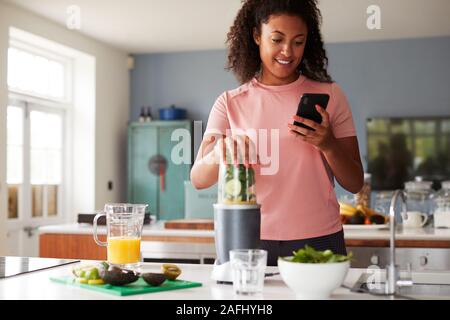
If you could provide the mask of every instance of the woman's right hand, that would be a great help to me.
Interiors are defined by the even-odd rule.
[[[205,136],[201,145],[195,162],[191,171],[191,182],[195,188],[200,189],[208,188],[218,181],[219,165],[222,162],[227,164],[242,163],[247,167],[251,164],[259,164],[259,158],[257,154],[255,145],[249,137],[245,136],[239,136],[229,137],[218,135]]]
[[[215,158],[224,163],[229,164],[243,164],[248,167],[251,164],[256,164],[260,161],[256,151],[256,147],[253,141],[246,135],[237,135],[235,136],[230,136],[219,138],[214,148]]]

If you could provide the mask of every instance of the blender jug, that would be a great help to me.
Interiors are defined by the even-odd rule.
[[[260,223],[261,219],[260,206],[257,202],[256,198],[255,181],[255,170],[251,165],[235,164],[229,164],[221,162],[219,167],[218,188],[218,203],[214,205],[214,217],[215,243],[217,258],[214,266],[212,278],[220,282],[231,282],[232,278],[230,264],[230,250],[239,249],[260,249]]]
[[[247,205],[256,204],[255,181],[255,171],[252,165],[245,166],[244,164],[229,164],[221,163],[219,168],[218,189],[218,203],[225,204],[242,204]]]

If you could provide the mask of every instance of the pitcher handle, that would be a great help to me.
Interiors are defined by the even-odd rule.
[[[428,219],[428,215],[424,213],[421,214],[421,215],[423,218],[423,220],[421,224],[421,227],[423,227],[426,223]]]
[[[103,242],[98,239],[97,230],[97,220],[102,216],[106,216],[106,214],[104,213],[97,213],[95,217],[94,216],[93,225],[93,235],[94,239],[97,244],[97,245],[102,246],[107,246],[107,242]]]

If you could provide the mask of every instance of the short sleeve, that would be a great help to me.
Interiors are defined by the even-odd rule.
[[[230,126],[227,114],[227,96],[225,92],[219,96],[215,102],[210,112],[205,132],[205,136],[210,135],[210,134],[215,135],[220,134],[225,135],[227,130]]]
[[[343,91],[338,84],[334,83],[332,85],[332,94],[335,104],[335,108],[333,113],[330,117],[330,122],[332,127],[333,133],[336,138],[341,138],[353,136],[356,136],[356,132],[350,107],[346,96]]]

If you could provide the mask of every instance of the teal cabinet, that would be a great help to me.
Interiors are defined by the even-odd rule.
[[[148,123],[133,123],[129,125],[128,132],[128,202],[133,203],[144,203],[149,205],[149,211],[157,216],[157,219],[164,220],[179,219],[184,218],[184,181],[189,180],[191,164],[191,123],[188,119],[181,121],[152,121]]]

